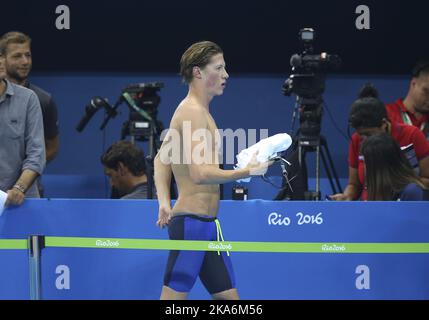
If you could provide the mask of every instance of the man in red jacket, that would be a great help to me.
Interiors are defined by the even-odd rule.
[[[408,93],[405,99],[400,98],[395,102],[386,105],[389,120],[393,123],[402,123],[415,126],[421,130],[428,139],[429,135],[429,60],[420,60],[413,69],[412,77]]]

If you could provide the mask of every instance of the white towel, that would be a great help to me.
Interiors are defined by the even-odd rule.
[[[239,169],[244,168],[247,166],[255,152],[259,151],[256,157],[257,161],[262,163],[267,161],[271,158],[277,155],[277,153],[284,151],[288,149],[292,143],[291,137],[286,133],[281,133],[261,140],[257,143],[248,148],[243,150],[236,156],[237,162],[235,169]],[[237,182],[250,182],[251,178],[240,179],[242,180],[237,180]]]
[[[1,190],[0,191],[0,217],[3,213],[3,212],[6,200],[7,200],[7,195],[8,197],[7,193],[6,193]]]

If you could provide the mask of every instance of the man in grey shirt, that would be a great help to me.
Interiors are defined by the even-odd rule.
[[[116,189],[120,198],[123,199],[148,199],[148,185],[146,173],[146,165],[143,151],[128,141],[119,141],[110,146],[107,150],[101,157],[101,162],[104,167],[105,174],[109,177],[112,188]]]
[[[5,66],[7,78],[11,82],[25,87],[34,91],[39,99],[42,111],[46,154],[46,162],[48,163],[54,159],[58,153],[60,141],[59,136],[58,113],[58,109],[52,95],[41,88],[29,82],[28,78],[32,68],[32,63],[31,38],[26,34],[16,31],[12,31],[5,34],[1,38],[5,44]],[[43,197],[43,186],[41,182],[41,177],[37,182],[41,197]]]
[[[5,79],[6,76],[4,64],[4,42],[0,41],[0,155],[0,189],[8,194],[6,204],[21,205],[25,197],[40,197],[34,182],[37,177],[42,174],[46,161],[42,114],[39,101],[35,93],[30,90],[12,83]]]

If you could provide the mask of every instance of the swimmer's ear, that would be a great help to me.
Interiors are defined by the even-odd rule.
[[[203,78],[202,77],[201,71],[200,67],[196,66],[194,66],[192,70],[193,77],[199,79]]]

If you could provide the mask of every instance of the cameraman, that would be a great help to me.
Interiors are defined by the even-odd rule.
[[[426,186],[429,186],[429,144],[420,130],[415,127],[397,123],[391,123],[388,119],[386,109],[382,101],[378,100],[378,94],[374,87],[370,86],[365,86],[362,90],[358,98],[352,105],[349,115],[349,123],[356,131],[352,136],[349,147],[349,182],[343,193],[332,195],[330,198],[337,201],[358,199],[360,195],[361,200],[367,200],[367,192],[365,184],[365,170],[363,158],[360,153],[362,144],[365,139],[371,135],[384,132],[390,134],[400,147],[413,146],[412,152],[419,163],[414,164],[419,167],[419,174]]]
[[[123,140],[124,141],[119,141],[110,146],[107,150],[101,157],[101,162],[104,167],[105,174],[109,177],[110,181],[111,187],[117,190],[121,199],[148,199],[148,181],[146,173],[146,166],[144,152],[133,144],[131,142]]]

